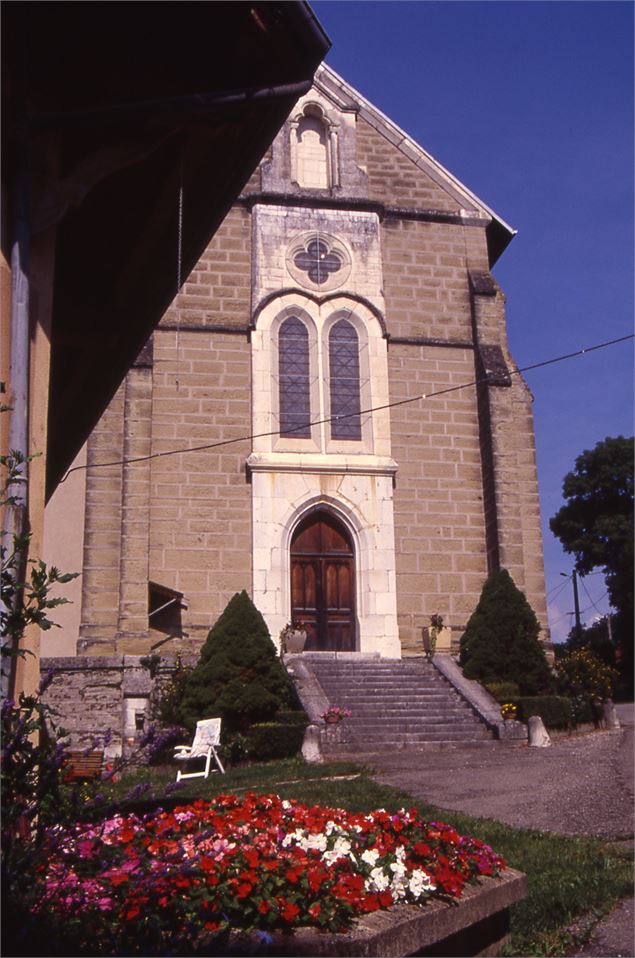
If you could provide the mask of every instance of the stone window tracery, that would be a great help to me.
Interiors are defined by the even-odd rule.
[[[330,275],[342,269],[342,259],[338,253],[328,247],[324,240],[314,239],[307,243],[306,248],[297,253],[294,258],[294,263],[297,268],[307,273],[310,280],[319,285],[326,283]]]
[[[285,320],[280,326],[278,336],[279,391],[279,428],[281,437],[309,438],[311,434],[310,425],[311,414],[310,403],[310,369],[309,336],[305,325],[297,317],[293,316]]]
[[[350,275],[352,267],[352,258],[344,243],[333,235],[319,230],[303,233],[296,237],[288,247],[285,258],[286,267],[290,275],[297,284],[305,288],[323,293],[337,288],[344,284]]]
[[[329,383],[330,389],[331,437],[335,439],[352,440],[361,440],[360,394],[359,341],[355,328],[346,319],[341,319],[331,329],[329,337]]]
[[[363,455],[390,456],[389,422],[387,409],[386,341],[380,321],[367,307],[346,297],[335,297],[322,304],[299,293],[289,292],[267,304],[259,315],[252,333],[252,395],[253,455],[350,457]],[[379,412],[370,412],[377,404]]]

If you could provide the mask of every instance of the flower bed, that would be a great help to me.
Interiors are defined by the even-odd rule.
[[[463,837],[447,824],[421,821],[416,810],[360,814],[281,800],[278,796],[249,794],[245,799],[229,795],[139,817],[134,815],[118,816],[96,825],[78,825],[70,830],[52,829],[33,904],[35,915],[56,915],[67,929],[75,923],[90,936],[91,954],[161,954],[163,945],[199,941],[235,928],[269,930],[311,926],[330,931],[347,930],[355,918],[400,903],[424,904],[431,899],[459,899],[465,886],[483,876],[498,875],[506,863],[488,846],[474,838]]]

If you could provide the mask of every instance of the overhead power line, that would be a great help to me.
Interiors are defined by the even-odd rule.
[[[428,400],[463,389],[489,383],[489,376],[486,376],[445,388],[384,404],[348,414],[315,420],[300,425],[289,431],[301,431],[309,427],[342,420],[354,416],[361,416],[419,401]],[[143,456],[112,460],[102,463],[91,463],[89,468],[104,468],[117,465],[126,465],[174,455],[208,450],[256,439],[279,435],[278,429],[260,433],[246,435],[191,447],[183,447],[153,453]],[[635,334],[628,335],[583,348],[579,350],[535,363],[510,371],[509,375],[514,376],[581,356],[635,338]],[[74,472],[88,470],[89,464],[71,467],[60,481],[62,484]]]

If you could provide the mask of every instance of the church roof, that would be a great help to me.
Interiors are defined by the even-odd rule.
[[[326,64],[322,63],[316,72],[314,84],[316,88],[336,102],[343,109],[353,110],[446,191],[455,197],[465,215],[482,217],[491,220],[486,230],[491,266],[500,257],[517,232],[410,136]]]

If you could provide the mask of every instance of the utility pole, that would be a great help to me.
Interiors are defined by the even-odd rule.
[[[571,577],[573,585],[574,605],[575,627],[575,635],[578,642],[580,641],[582,628],[580,614],[578,589],[577,578],[577,573],[574,567]],[[561,576],[569,578],[569,576],[565,573],[560,573]]]
[[[574,600],[575,626],[576,638],[579,642],[581,638],[581,626],[579,602],[577,579],[577,574],[575,568],[572,573]]]

